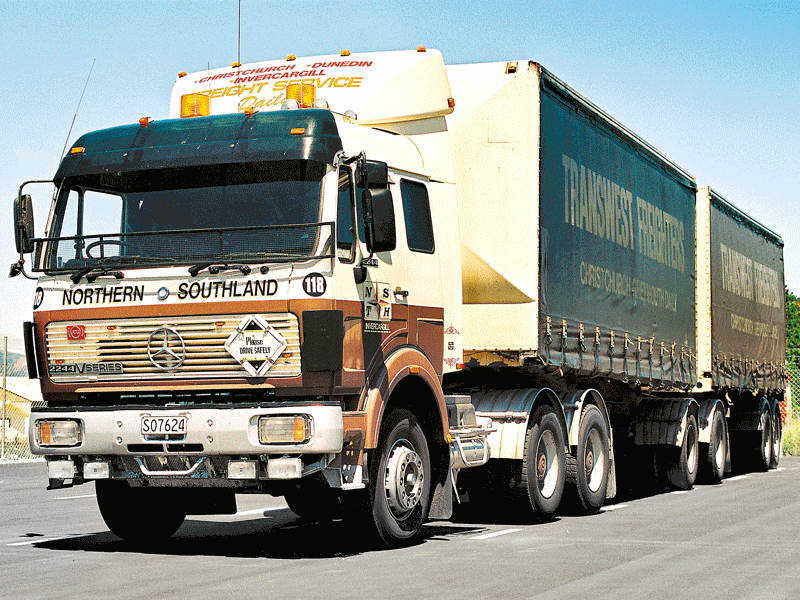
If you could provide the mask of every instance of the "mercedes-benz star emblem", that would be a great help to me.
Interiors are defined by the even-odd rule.
[[[157,368],[163,371],[173,371],[179,368],[185,360],[186,356],[186,349],[184,340],[181,336],[175,329],[168,327],[160,327],[152,332],[149,337],[147,345],[147,354],[152,364]]]

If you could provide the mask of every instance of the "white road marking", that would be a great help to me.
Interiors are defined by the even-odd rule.
[[[269,512],[274,512],[288,509],[288,507],[271,507],[267,508],[263,508],[244,511],[238,512],[230,516],[246,516],[260,514],[262,515]]]
[[[470,538],[470,539],[475,540],[482,540],[496,537],[517,532],[523,530],[520,528],[513,528],[486,534],[481,535]]]
[[[28,540],[20,542],[8,543],[7,546],[18,546],[31,545],[39,543],[44,543],[63,540],[79,538],[84,537],[90,537],[90,534],[74,534],[70,535],[50,538],[40,537],[32,538]]]
[[[685,490],[675,490],[670,493],[672,494],[686,494],[695,491],[695,488],[691,488],[693,489]]]
[[[84,495],[69,496],[63,497],[59,497],[53,498],[56,500],[65,500],[72,499],[89,498],[96,497],[96,494],[86,494]]]
[[[628,504],[615,504],[617,505],[614,505],[604,506],[599,509],[604,512],[609,511],[611,511],[619,509],[628,507]]]
[[[737,481],[747,479],[748,476],[746,475],[741,475],[737,476],[731,477],[725,480],[726,481]]]

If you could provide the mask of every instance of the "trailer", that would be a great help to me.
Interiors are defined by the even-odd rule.
[[[188,515],[235,512],[235,493],[283,495],[292,511],[310,518],[347,518],[382,545],[399,546],[416,540],[427,518],[450,518],[454,504],[512,499],[533,519],[553,518],[566,492],[587,513],[597,512],[625,478],[645,475],[658,484],[689,490],[700,475],[718,483],[734,463],[766,469],[776,466],[780,455],[780,404],[785,386],[782,239],[719,196],[537,63],[528,61],[446,66],[439,52],[421,47],[415,51],[295,57],[177,76],[169,117],[86,134],[76,141],[54,176],[54,200],[43,238],[34,236],[31,198],[22,188],[15,204],[15,238],[21,258],[33,254],[33,270],[40,273],[32,320],[24,326],[29,373],[40,379],[45,406],[31,413],[31,451],[47,458],[50,488],[95,482],[100,510],[112,533],[142,542],[173,534]]]

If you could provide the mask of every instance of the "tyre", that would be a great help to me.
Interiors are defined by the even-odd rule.
[[[758,442],[754,451],[754,468],[759,471],[767,471],[770,467],[772,460],[773,436],[773,428],[771,415],[769,409],[765,407],[761,414],[760,421],[760,429],[756,438]]]
[[[609,441],[608,426],[600,410],[595,405],[589,405],[581,412],[577,453],[574,457],[570,455],[566,456],[567,479],[575,485],[579,503],[585,513],[590,514],[598,512],[604,503],[606,498],[609,470]]]
[[[770,464],[770,468],[777,468],[779,464],[782,453],[782,420],[780,411],[780,407],[776,403],[775,409],[772,415],[772,421],[773,425],[772,430],[772,440]]]
[[[185,520],[186,514],[181,505],[177,491],[166,488],[147,488],[131,487],[126,481],[114,480],[96,480],[95,485],[98,506],[103,518],[112,533],[127,541],[141,542],[165,539],[173,535]]]
[[[566,480],[566,466],[564,433],[556,413],[550,406],[545,405],[537,409],[531,419],[532,424],[527,431],[522,464],[522,482],[527,494],[534,517],[538,522],[553,519],[560,504]]]
[[[394,547],[410,544],[419,536],[430,506],[432,481],[431,462],[427,439],[413,414],[406,410],[396,410],[387,417],[380,437],[376,461],[370,461],[369,508],[372,517],[367,527],[381,546]]]
[[[728,444],[727,429],[725,417],[721,410],[715,410],[711,418],[710,443],[701,445],[705,459],[701,466],[702,479],[708,483],[717,484],[722,483],[727,458],[728,448]]]
[[[667,481],[671,487],[680,490],[688,490],[692,488],[697,478],[699,459],[698,432],[696,417],[694,414],[689,414],[686,419],[686,429],[684,433],[682,444],[679,448],[671,447],[667,448],[665,471]]]
[[[342,511],[339,497],[331,488],[319,486],[299,486],[285,493],[284,498],[290,510],[298,516],[311,521],[328,521],[340,516]]]

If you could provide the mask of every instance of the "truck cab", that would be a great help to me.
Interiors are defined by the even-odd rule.
[[[54,177],[55,193],[44,237],[23,240],[34,252],[34,270],[40,273],[32,323],[26,326],[30,368],[38,374],[47,406],[31,416],[31,450],[48,458],[51,488],[96,480],[100,509],[111,530],[126,538],[171,534],[188,514],[234,511],[234,491],[259,491],[285,496],[295,512],[320,511],[320,504],[340,505],[347,490],[373,514],[372,528],[386,544],[415,538],[436,490],[449,498],[452,435],[465,424],[450,420],[440,381],[462,361],[460,339],[461,281],[458,228],[444,116],[454,109],[440,53],[420,51],[265,62],[178,77],[170,117],[86,134],[73,144]],[[144,525],[125,514],[144,502],[148,507]],[[489,458],[479,440],[472,463]],[[18,211],[29,211],[30,199],[20,193]]]

